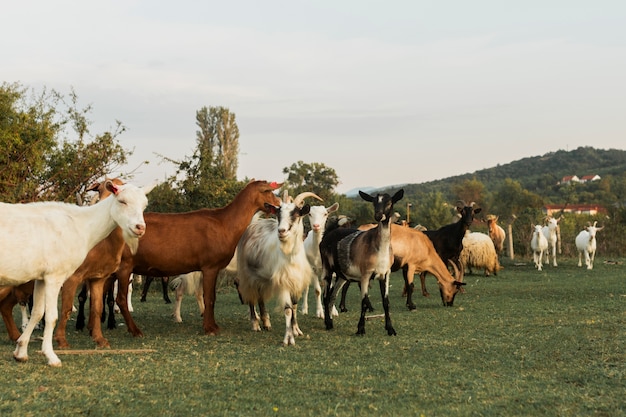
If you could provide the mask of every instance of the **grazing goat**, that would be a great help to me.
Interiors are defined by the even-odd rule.
[[[596,232],[601,230],[605,227],[596,227],[597,221],[594,221],[593,226],[589,222],[587,227],[579,233],[575,239],[576,246],[579,253],[578,267],[582,267],[582,258],[584,253],[585,264],[589,270],[593,269],[593,264],[597,247]]]
[[[326,233],[320,244],[320,248],[325,284],[324,307],[324,314],[326,329],[333,329],[333,321],[330,307],[334,305],[337,293],[348,280],[360,282],[361,290],[361,314],[357,329],[357,335],[365,335],[365,315],[369,302],[368,292],[370,280],[375,278],[379,280],[385,318],[385,328],[389,336],[397,334],[392,324],[389,312],[389,275],[394,260],[391,245],[391,227],[390,220],[393,215],[393,205],[403,197],[405,191],[401,189],[392,196],[386,193],[373,196],[359,190],[361,198],[373,204],[375,221],[379,224],[375,228],[365,231],[355,229],[339,228]],[[336,277],[334,283],[333,273]]]
[[[494,215],[489,215],[486,217],[488,228],[488,234],[493,243],[496,253],[499,257],[502,253],[504,244],[506,238],[506,234],[503,228],[497,224],[499,217]]]
[[[297,304],[305,288],[309,286],[313,275],[313,271],[304,251],[304,232],[303,217],[309,213],[311,207],[303,201],[308,197],[320,198],[312,192],[300,193],[290,202],[286,192],[280,206],[267,205],[268,211],[276,215],[276,219],[255,217],[242,236],[237,247],[238,290],[242,300],[249,305],[251,325],[253,331],[260,331],[259,316],[256,311],[257,303],[264,330],[271,330],[270,316],[265,307],[265,303],[273,297],[277,297],[279,306],[284,308],[286,328],[283,344],[286,346],[295,344],[295,337],[303,334],[297,323]]]
[[[0,285],[16,286],[36,279],[33,298],[34,306],[28,325],[17,341],[14,357],[17,361],[26,361],[28,357],[28,345],[35,326],[45,313],[45,323],[42,350],[50,366],[60,366],[61,362],[52,347],[53,331],[58,317],[57,300],[61,286],[81,264],[90,250],[99,242],[103,240],[119,225],[130,250],[136,251],[141,237],[147,229],[142,214],[148,202],[144,190],[129,184],[118,186],[107,180],[106,186],[115,196],[95,205],[84,207],[58,202],[41,202],[25,204],[12,204],[0,203],[0,221],[3,232],[0,236]]]
[[[459,220],[435,230],[426,230],[423,233],[430,238],[437,252],[446,265],[451,261],[455,264],[460,271],[460,277],[456,279],[462,282],[464,271],[459,259],[463,246],[462,242],[466,232],[473,223],[475,215],[481,212],[482,208],[474,208],[475,202],[468,204],[461,200],[457,201],[456,214]],[[426,272],[420,274],[421,287],[423,296],[429,297],[425,284]],[[405,288],[407,295],[413,291],[413,287]]]
[[[472,268],[484,269],[485,276],[492,274],[497,275],[497,272],[502,268],[499,263],[498,256],[493,241],[487,234],[467,231],[463,241],[463,250],[461,251],[460,260],[464,270],[471,272]]]
[[[533,225],[533,232],[531,240],[531,249],[533,253],[533,259],[536,268],[540,271],[542,270],[542,261],[544,252],[548,250],[548,241],[543,233],[541,225]]]
[[[547,225],[542,228],[542,231],[548,242],[548,248],[545,253],[545,263],[549,265],[549,261],[550,251],[552,255],[553,265],[555,268],[557,265],[556,255],[557,251],[557,244],[559,233],[559,226],[558,224],[561,218],[557,219],[548,216],[547,221]]]
[[[177,275],[200,270],[203,275],[203,293],[205,308],[203,319],[203,329],[205,334],[212,335],[219,333],[219,327],[215,320],[214,310],[216,293],[216,283],[218,272],[227,266],[231,260],[238,242],[255,213],[280,204],[280,200],[273,192],[283,184],[271,183],[256,180],[249,182],[235,197],[232,202],[223,208],[204,209],[183,213],[145,213],[147,231],[137,252],[133,254],[124,249],[119,269],[116,274],[119,281],[119,288],[117,303],[125,320],[129,333],[140,337],[142,333],[128,312],[126,296],[131,273],[160,277]]]
[[[185,294],[191,295],[195,295],[201,316],[203,314],[205,309],[202,286],[203,277],[201,271],[196,271],[171,277],[169,279],[169,288],[174,291],[176,295],[173,316],[175,322],[182,323],[181,309],[182,299]]]
[[[322,303],[321,294],[322,267],[319,246],[326,228],[326,224],[329,214],[335,212],[339,207],[339,203],[335,203],[327,208],[323,206],[311,206],[309,214],[311,229],[308,233],[305,239],[304,244],[306,255],[312,267],[316,277],[313,281],[316,299],[316,317],[323,318],[324,314]],[[304,291],[302,298],[302,305],[301,310],[302,314],[308,314],[308,300],[309,286],[307,286]],[[337,315],[336,307],[332,314]]]

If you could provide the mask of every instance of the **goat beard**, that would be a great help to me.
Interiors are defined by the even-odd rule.
[[[124,240],[125,242],[128,246],[130,250],[133,255],[137,253],[139,242],[139,238],[136,236],[131,236],[130,234],[124,233]]]

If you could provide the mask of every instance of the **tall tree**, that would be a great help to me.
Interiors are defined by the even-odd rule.
[[[230,112],[228,108],[221,107],[204,107],[196,112],[196,123],[199,129],[197,132],[197,138],[198,146],[197,150],[199,159],[198,163],[199,171],[205,175],[217,174],[226,179],[232,180],[236,179],[238,164],[239,142],[239,130],[236,121],[235,114]]]
[[[288,175],[286,187],[291,195],[296,195],[302,192],[309,191],[313,192],[319,196],[325,201],[330,201],[334,195],[334,190],[339,183],[339,180],[335,170],[322,163],[306,163],[299,161],[290,166],[283,168],[283,173]]]

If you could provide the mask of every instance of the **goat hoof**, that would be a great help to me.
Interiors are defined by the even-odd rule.
[[[407,304],[407,308],[411,311],[416,310],[416,304]]]
[[[396,336],[397,334],[395,330],[395,329],[392,328],[387,330],[388,331],[388,335],[391,336]]]

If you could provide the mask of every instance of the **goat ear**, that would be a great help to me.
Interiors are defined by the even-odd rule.
[[[363,200],[370,202],[372,202],[374,201],[374,197],[364,192],[359,190],[359,194]]]
[[[264,203],[265,209],[268,214],[274,214],[274,215],[278,212],[279,208],[279,207],[272,205],[268,203]]]
[[[119,187],[115,185],[112,181],[108,180],[107,180],[105,184],[105,188],[113,194],[116,195],[119,193],[120,189]]]
[[[466,285],[466,283],[464,282],[454,281],[453,285],[454,284],[457,288],[459,288]]]
[[[309,204],[305,204],[300,210],[300,216],[304,216],[310,213],[310,208],[311,208]]]
[[[404,190],[402,189],[401,189],[400,190],[396,192],[392,198],[392,203],[396,204],[395,203],[403,198],[404,194]]]
[[[339,203],[337,202],[335,203],[327,209],[327,213],[331,213],[337,211],[339,207]]]
[[[482,210],[482,208],[478,208],[474,210],[474,214],[477,214],[481,212]]]
[[[100,182],[96,182],[86,188],[86,191],[95,191],[100,187],[101,183]]]

